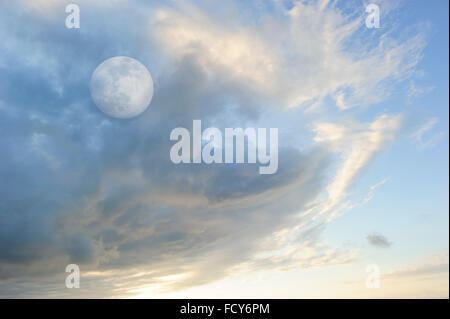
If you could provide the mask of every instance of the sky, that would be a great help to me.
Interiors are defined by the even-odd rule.
[[[80,11],[80,28],[68,29],[65,24],[67,0],[21,0],[0,2],[0,150],[0,298],[449,298],[449,122],[449,32],[448,1],[372,1],[380,7],[380,28],[366,27],[366,1],[292,1],[288,0],[214,1],[77,0]],[[205,128],[278,128],[278,172],[260,176],[257,164],[174,164],[170,158],[170,132],[177,127],[191,128],[197,118]],[[104,60],[123,55],[140,61],[152,75],[154,93],[149,108],[138,117],[118,120],[104,113],[94,104],[89,87],[93,72]],[[67,289],[65,282],[68,264],[79,265],[80,288]]]

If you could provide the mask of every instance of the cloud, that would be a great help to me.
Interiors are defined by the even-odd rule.
[[[362,204],[366,204],[367,203],[371,200],[372,200],[375,194],[375,190],[383,185],[387,182],[388,182],[390,178],[386,178],[384,179],[378,183],[370,187],[370,190],[368,194],[364,199],[362,203]]]
[[[440,132],[436,133],[427,139],[425,141],[425,137],[426,133],[432,130],[438,122],[438,118],[434,117],[431,117],[411,135],[411,139],[416,143],[418,144],[420,148],[424,149],[434,147],[444,135],[444,132]]]
[[[327,214],[338,206],[347,197],[347,190],[360,171],[384,146],[395,138],[395,135],[401,124],[402,117],[399,115],[390,116],[385,114],[380,116],[367,126],[356,123],[349,123],[345,125],[332,123],[316,123],[314,130],[316,134],[314,140],[341,155],[339,167],[332,181],[327,187],[328,197],[321,206],[319,215]],[[332,213],[332,217],[336,215],[336,213]]]
[[[415,133],[413,133],[411,137],[417,141],[421,141],[424,134],[428,131],[433,128],[436,123],[438,122],[438,118],[432,117],[433,118],[429,118]]]
[[[273,9],[277,13],[270,16],[260,12],[256,23],[244,22],[235,17],[222,17],[204,11],[197,7],[187,5],[180,9],[162,8],[157,10],[150,29],[160,45],[173,60],[191,54],[198,56],[202,66],[209,72],[225,81],[238,83],[242,87],[263,96],[279,106],[292,107],[320,104],[327,97],[333,98],[337,106],[342,109],[372,105],[387,97],[389,90],[386,81],[401,80],[410,75],[421,58],[421,52],[425,44],[421,32],[412,37],[400,40],[391,38],[386,34],[381,34],[377,37],[369,35],[364,28],[363,15],[345,14],[334,5],[321,1],[310,3],[297,1],[288,9],[279,4]]]
[[[367,236],[367,238],[368,242],[372,245],[381,248],[389,248],[392,244],[386,237],[380,234],[371,234]]]
[[[411,81],[409,90],[408,95],[409,98],[413,99],[428,93],[432,91],[435,88],[430,86],[428,87],[419,86],[414,82],[416,81]]]

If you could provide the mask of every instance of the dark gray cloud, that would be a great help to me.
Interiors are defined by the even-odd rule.
[[[386,237],[380,234],[371,234],[367,236],[367,239],[370,244],[377,247],[384,248],[389,248],[392,244]]]

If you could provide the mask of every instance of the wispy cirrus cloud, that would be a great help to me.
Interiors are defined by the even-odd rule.
[[[361,169],[367,165],[370,161],[385,145],[393,140],[397,131],[400,127],[402,119],[400,115],[388,116],[390,115],[381,115],[374,121],[367,126],[359,123],[350,123],[346,125],[331,123],[316,123],[315,128],[316,135],[314,140],[319,143],[323,143],[330,149],[340,154],[341,160],[337,172],[332,181],[327,187],[328,199],[321,209],[320,215],[328,214],[344,201],[348,195],[347,190],[357,176]],[[334,216],[335,212],[330,217]]]
[[[420,148],[424,149],[434,147],[444,135],[444,132],[438,132],[427,138],[425,137],[435,126],[438,122],[438,118],[432,117],[425,122],[412,134],[411,133],[411,138],[414,142],[418,144]]]
[[[387,33],[378,33],[376,37],[367,33],[363,21],[363,12],[346,14],[328,1],[307,2],[298,1],[288,8],[275,1],[272,13],[259,12],[257,20],[244,23],[245,17],[229,16],[224,17],[204,11],[193,5],[186,5],[180,9],[161,8],[157,10],[150,28],[151,32],[169,55],[175,59],[191,54],[198,57],[202,66],[214,75],[223,75],[225,81],[236,82],[241,86],[271,100],[279,106],[290,107],[316,105],[327,97],[333,98],[340,109],[366,106],[379,102],[388,96],[389,88],[387,81],[403,80],[411,74],[420,60],[425,43],[423,33],[418,33],[412,37],[400,40],[391,38]]]

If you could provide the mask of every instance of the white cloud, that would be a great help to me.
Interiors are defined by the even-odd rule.
[[[420,86],[415,83],[415,81],[411,81],[409,89],[408,96],[411,99],[416,98],[422,95],[426,94],[430,92],[435,88],[431,86]]]
[[[230,81],[236,82],[279,105],[293,107],[314,103],[328,96],[332,97],[340,109],[371,105],[384,99],[389,93],[390,86],[385,83],[389,80],[402,80],[410,76],[421,57],[424,41],[421,33],[404,40],[395,40],[380,31],[375,37],[364,34],[364,23],[361,15],[347,15],[325,2],[312,3],[297,2],[289,11],[277,5],[278,14],[283,18],[263,16],[258,24],[227,23],[197,8],[189,7],[182,12],[167,8],[158,10],[152,23],[150,30],[168,55],[175,59],[191,54],[197,56],[205,69],[212,75],[223,76]],[[347,44],[352,39],[352,46]]]
[[[438,122],[438,118],[434,117],[431,117],[424,123],[412,134],[411,135],[411,139],[416,143],[417,143],[420,148],[424,149],[434,147],[440,140],[444,135],[444,133],[443,132],[439,132],[433,135],[427,139],[425,139],[425,135],[435,127],[435,126]]]
[[[327,198],[321,206],[319,215],[327,214],[341,204],[348,194],[347,192],[348,188],[362,168],[366,166],[376,153],[382,149],[385,145],[393,140],[396,132],[399,128],[401,124],[401,115],[381,115],[376,120],[369,124],[367,128],[363,125],[357,123],[342,125],[331,123],[316,123],[315,128],[316,135],[315,142],[324,143],[332,150],[340,154],[340,163],[336,173],[331,183],[327,188]],[[336,215],[333,212],[332,216]]]
[[[371,200],[372,200],[375,194],[375,190],[383,185],[387,182],[388,182],[390,178],[386,178],[384,179],[378,183],[370,187],[369,193],[367,195],[362,202],[361,205],[363,205],[367,203]]]
[[[433,118],[429,118],[415,133],[413,133],[411,137],[417,141],[421,141],[423,136],[427,131],[431,130],[438,121],[438,118],[434,117],[431,117]]]

